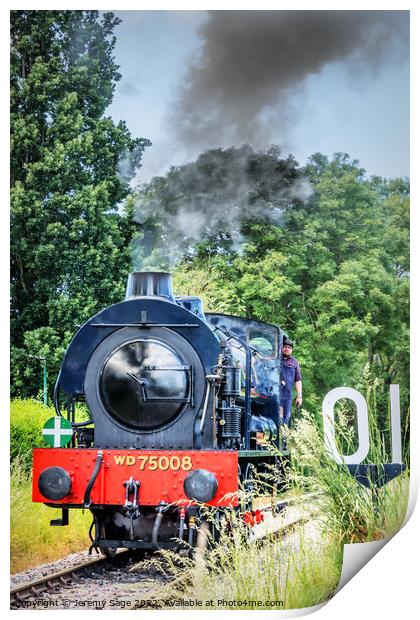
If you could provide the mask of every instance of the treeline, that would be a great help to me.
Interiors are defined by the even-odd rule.
[[[385,425],[388,383],[400,384],[404,412],[408,406],[409,354],[409,192],[408,180],[370,177],[346,154],[336,154],[331,160],[317,153],[302,167],[291,156],[284,158],[277,147],[258,152],[249,147],[210,150],[188,165],[174,168],[133,193],[127,183],[139,167],[147,139],[133,139],[124,123],[115,124],[105,113],[120,75],[113,58],[115,18],[109,13],[100,18],[95,11],[17,11],[12,13],[12,190],[12,253],[11,259],[12,327],[12,395],[36,396],[41,387],[43,360],[47,364],[50,392],[66,346],[80,324],[104,306],[121,300],[133,257],[135,268],[173,268],[176,293],[201,295],[207,310],[241,315],[281,325],[296,342],[295,352],[303,368],[305,405],[317,410],[324,395],[332,387],[349,385],[374,395]]]

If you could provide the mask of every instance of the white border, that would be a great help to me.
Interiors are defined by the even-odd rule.
[[[402,531],[395,536],[376,557],[355,576],[327,605],[317,612],[317,618],[324,620],[344,620],[358,616],[395,620],[396,615],[407,620],[418,616],[418,541],[420,530],[420,512],[418,508]],[[64,2],[60,0],[46,2],[38,1],[13,2],[9,0],[0,10],[0,42],[3,61],[0,66],[4,93],[8,92],[8,72],[9,42],[8,9],[61,9],[136,10],[223,10],[227,9],[250,10],[304,10],[410,10],[412,27],[411,46],[412,70],[411,110],[420,110],[417,79],[419,74],[418,25],[418,9],[415,0],[398,2],[388,0],[366,2],[345,0],[339,3],[330,1],[261,1],[257,3],[220,1],[204,2],[198,0],[194,2],[146,1],[137,3],[120,0],[117,7],[115,2],[91,0],[88,7],[81,1]],[[2,97],[2,111],[1,120],[4,138],[0,155],[3,197],[0,215],[1,244],[2,258],[0,265],[2,301],[1,308],[3,333],[8,322],[8,256],[9,252],[8,229],[8,151],[8,95]],[[8,353],[7,348],[1,357],[0,390],[2,397],[2,422],[5,427],[2,436],[1,454],[2,458],[2,532],[8,532],[8,499],[5,492],[8,487],[8,397]],[[411,417],[412,457],[410,513],[413,509],[419,479],[419,435],[418,406]],[[418,172],[417,142],[419,138],[418,115],[412,115],[411,169]],[[9,613],[8,561],[2,563],[6,572],[2,581],[1,600],[2,609]],[[412,325],[412,343],[413,369],[418,370],[418,329],[414,319]],[[412,404],[419,402],[420,381],[412,381]],[[418,180],[415,176],[411,179],[412,189],[412,203],[416,205],[418,194]],[[412,295],[411,317],[420,317],[419,301]],[[142,616],[168,617],[168,611],[143,611]],[[412,213],[412,234],[418,236],[418,216],[413,208]],[[416,289],[417,259],[413,253],[415,279],[412,288]],[[284,618],[288,612],[263,612],[264,615],[282,614]],[[172,611],[171,615],[185,616],[185,611]],[[221,614],[225,617],[224,612],[208,612],[212,618]],[[230,612],[230,613],[253,614],[256,612]],[[36,613],[38,618],[41,612],[25,611],[29,614]],[[8,340],[5,333],[2,340],[5,344]],[[3,559],[7,553],[4,547]],[[114,614],[121,612],[101,612]]]

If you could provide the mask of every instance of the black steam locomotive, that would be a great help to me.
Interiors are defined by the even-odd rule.
[[[71,447],[34,449],[33,500],[63,509],[63,518],[54,524],[67,524],[69,508],[90,508],[94,519],[92,544],[108,552],[119,547],[149,549],[172,548],[185,538],[194,545],[201,502],[218,507],[238,505],[238,482],[252,483],[253,472],[275,464],[281,452],[279,406],[281,344],[284,334],[278,327],[248,319],[204,312],[199,297],[173,296],[170,274],[157,272],[134,272],[129,277],[125,301],[104,309],[82,326],[68,348],[57,381],[54,397],[57,416],[63,416],[63,401],[74,432]],[[75,422],[75,406],[78,401],[86,402],[91,417],[84,422]],[[273,455],[272,444],[278,447],[277,457]]]

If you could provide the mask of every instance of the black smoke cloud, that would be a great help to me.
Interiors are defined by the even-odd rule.
[[[268,143],[273,135],[273,125],[278,137],[280,130],[287,134],[287,124],[294,118],[290,100],[308,76],[319,73],[329,63],[343,62],[355,75],[378,70],[384,62],[408,51],[409,12],[405,11],[210,11],[206,22],[201,29],[203,44],[200,56],[189,68],[185,82],[179,90],[173,119],[178,139],[186,149],[248,142],[257,147]]]
[[[285,212],[300,202],[306,201],[312,193],[312,187],[299,171],[297,162],[291,157],[281,158],[280,148],[272,146],[266,151],[255,151],[249,146],[208,150],[200,155],[196,161],[179,167],[173,167],[165,177],[156,177],[139,193],[135,208],[135,220],[138,226],[138,232],[132,246],[133,268],[140,271],[172,269],[178,260],[187,255],[194,257],[198,243],[211,239],[222,247],[241,252],[247,237],[243,234],[243,223],[256,221],[281,226]]]

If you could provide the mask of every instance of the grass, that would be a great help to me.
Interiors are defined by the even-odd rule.
[[[175,606],[189,608],[183,601],[197,600],[202,602],[202,609],[226,610],[289,609],[312,606],[327,600],[334,592],[340,578],[342,557],[342,546],[337,538],[325,536],[321,519],[315,519],[297,528],[292,536],[280,537],[271,534],[260,544],[249,537],[249,528],[244,522],[242,514],[226,511],[225,526],[221,528],[221,539],[216,543],[210,538],[210,544],[204,555],[199,549],[194,558],[179,556],[170,551],[162,551],[159,556],[151,559],[148,563],[171,579],[168,584],[158,587],[152,598],[154,608],[167,609]],[[210,523],[214,517],[211,510],[207,510],[206,518]],[[144,562],[137,566],[143,571]]]
[[[170,608],[179,600],[179,608],[184,606],[183,600],[196,599],[203,602],[203,609],[291,609],[309,607],[325,601],[333,596],[341,574],[343,543],[365,542],[387,537],[397,532],[404,521],[408,502],[409,486],[408,471],[377,491],[375,496],[352,477],[346,468],[337,464],[325,450],[323,433],[318,421],[304,411],[293,429],[285,430],[292,457],[287,473],[287,493],[292,496],[315,492],[319,514],[292,534],[282,538],[269,537],[262,545],[252,542],[242,514],[226,511],[226,523],[218,542],[211,538],[205,561],[199,551],[195,559],[180,558],[169,551],[161,552],[159,559],[152,559],[151,563],[177,582],[173,587],[170,582],[155,591],[154,600],[159,608]],[[371,450],[369,457],[374,462],[388,462],[384,438],[373,421],[371,425]],[[336,435],[342,446],[350,446],[355,442],[346,414],[338,414]],[[265,473],[253,490],[267,495],[268,477]],[[203,518],[211,524],[216,514],[207,508]],[[303,511],[311,512],[311,506],[303,506]],[[234,607],[225,601],[237,601]]]
[[[29,472],[32,462],[32,449],[35,447],[47,447],[48,445],[43,438],[42,433],[42,429],[44,424],[47,420],[55,415],[54,409],[50,407],[44,407],[43,404],[32,399],[19,399],[11,401],[10,412],[10,436],[11,444],[10,455],[12,463],[19,460],[19,465]]]
[[[393,534],[400,528],[405,517],[408,503],[409,484],[408,471],[391,482],[376,490],[375,495],[359,483],[349,473],[346,467],[335,462],[325,449],[323,433],[308,412],[304,411],[300,419],[295,422],[295,428],[285,430],[292,455],[290,467],[288,471],[288,485],[294,490],[322,493],[322,510],[327,531],[332,532],[344,543],[365,542],[384,538]],[[371,447],[368,462],[377,463],[387,463],[389,459],[385,451],[383,437],[372,418],[370,422],[371,436]],[[353,432],[344,414],[338,416],[336,423],[336,436],[341,445],[351,445],[354,441]]]
[[[222,537],[222,545],[209,553],[207,566],[201,568],[201,573],[195,576],[193,595],[202,600],[215,599],[217,609],[230,608],[216,602],[234,600],[242,602],[241,609],[290,609],[315,605],[327,599],[334,591],[339,579],[341,567],[341,548],[337,540],[321,537],[315,521],[297,529],[294,535],[282,538],[269,536],[262,546],[241,535],[229,541],[227,536]],[[236,535],[243,526],[239,525],[236,530]]]
[[[61,516],[61,510],[50,508],[42,504],[32,503],[31,497],[32,491],[30,477],[23,467],[17,463],[12,466],[11,481],[11,493],[10,530],[11,543],[10,547],[11,559],[11,572],[15,573],[40,564],[56,560],[76,551],[87,549],[90,543],[88,535],[88,531],[92,518],[88,510],[83,515],[81,510],[70,510],[70,522],[68,526],[60,527],[50,527],[50,520]]]
[[[62,527],[50,527],[50,520],[60,518],[62,511],[37,503],[32,503],[32,483],[31,479],[32,449],[36,447],[48,447],[43,439],[41,431],[46,420],[56,415],[53,407],[44,407],[42,403],[32,399],[12,400],[10,413],[11,429],[11,505],[10,509],[11,563],[11,572],[15,573],[40,564],[58,559],[68,554],[88,547],[90,543],[88,535],[88,530],[92,520],[89,510],[84,514],[79,510],[70,510],[70,525]],[[77,411],[81,419],[86,419],[85,411]]]

